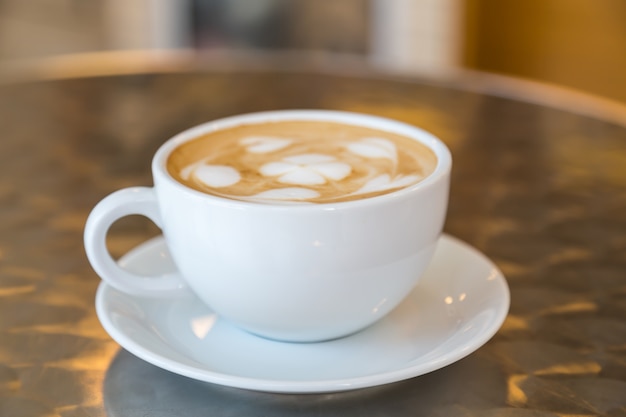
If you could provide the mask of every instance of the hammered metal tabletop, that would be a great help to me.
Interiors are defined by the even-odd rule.
[[[23,417],[264,415],[343,416],[359,415],[510,416],[626,416],[626,126],[561,110],[427,82],[309,72],[238,71],[106,76],[16,83],[0,87],[0,417]],[[215,118],[254,111],[290,108],[316,108],[350,110],[386,116],[424,127],[445,140],[455,158],[446,231],[479,248],[499,266],[508,280],[513,304],[502,328],[485,346],[457,363],[423,376],[380,387],[325,395],[280,395],[234,389],[191,380],[157,368],[121,349],[101,328],[94,309],[94,294],[100,281],[87,262],[82,245],[82,232],[88,212],[105,195],[124,186],[151,184],[149,160],[160,144],[176,132]],[[109,236],[109,249],[117,257],[159,231],[145,219],[129,218],[115,224]]]

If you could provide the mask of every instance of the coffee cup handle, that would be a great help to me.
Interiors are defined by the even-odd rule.
[[[96,273],[109,284],[120,291],[133,295],[146,296],[164,296],[186,286],[178,273],[173,273],[150,277],[138,275],[121,268],[109,253],[106,244],[106,236],[109,229],[116,220],[129,215],[142,215],[153,221],[160,229],[162,226],[161,217],[154,189],[147,187],[133,187],[117,191],[107,196],[94,207],[87,220],[84,233],[84,245],[88,259]]]

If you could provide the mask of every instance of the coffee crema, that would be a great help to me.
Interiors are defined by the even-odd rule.
[[[340,123],[320,121],[281,121],[242,125],[207,133],[182,144],[172,151],[167,161],[167,169],[171,176],[181,183],[196,190],[220,197],[253,202],[278,204],[343,202],[385,194],[413,185],[430,175],[438,163],[434,152],[424,144],[407,137],[380,130]]]

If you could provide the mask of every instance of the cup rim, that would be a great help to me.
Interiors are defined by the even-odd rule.
[[[333,110],[301,109],[290,109],[248,113],[225,117],[202,123],[176,134],[161,145],[152,159],[152,168],[153,176],[168,183],[183,192],[210,201],[215,204],[238,207],[278,210],[331,210],[362,206],[370,206],[403,199],[421,190],[430,188],[448,176],[451,170],[452,160],[450,151],[444,142],[433,134],[419,127],[403,122],[371,114]],[[280,121],[326,121],[367,127],[402,135],[422,143],[434,152],[437,158],[437,164],[433,172],[422,180],[410,186],[384,194],[355,200],[309,204],[292,204],[265,202],[256,202],[232,199],[209,194],[196,190],[181,183],[171,176],[167,169],[167,160],[170,154],[176,147],[201,135],[242,125]]]

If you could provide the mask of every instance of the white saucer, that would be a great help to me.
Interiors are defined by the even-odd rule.
[[[374,386],[407,379],[439,369],[468,355],[488,341],[500,327],[508,311],[510,299],[508,287],[502,274],[493,263],[472,247],[450,236],[443,236],[440,240],[433,262],[417,287],[399,307],[381,321],[354,335],[328,342],[305,344],[276,342],[254,336],[230,325],[221,319],[189,293],[180,293],[172,298],[142,298],[126,295],[103,283],[99,287],[96,300],[97,314],[106,331],[123,347],[138,357],[166,370],[195,379],[223,385],[269,392],[296,393],[334,392]],[[175,269],[163,240],[161,236],[137,247],[120,260],[120,264],[132,271],[145,274],[163,273]]]

